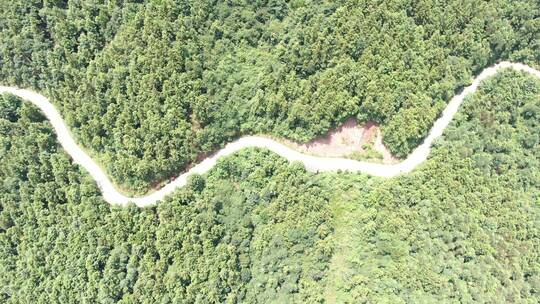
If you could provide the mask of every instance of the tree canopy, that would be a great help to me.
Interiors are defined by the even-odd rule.
[[[139,209],[132,205],[126,208],[112,207],[103,201],[94,182],[59,149],[50,126],[36,108],[9,95],[0,98],[0,181],[0,298],[2,302],[63,303],[77,302],[124,303],[292,302],[419,303],[426,302],[535,303],[539,301],[540,199],[539,150],[540,80],[509,70],[489,80],[470,98],[436,145],[427,163],[409,175],[389,180],[344,173],[310,174],[298,163],[289,163],[267,150],[249,149],[223,159],[208,174],[191,176],[188,185],[155,207]]]
[[[285,160],[265,150],[246,151],[220,161],[217,167],[208,175],[191,177],[188,186],[156,207],[140,209],[132,205],[126,208],[112,207],[103,201],[93,180],[70,162],[68,157],[57,145],[51,127],[35,108],[11,96],[5,95],[0,98],[0,159],[0,181],[0,302],[5,303],[131,303],[135,302],[156,303],[260,302],[277,301],[315,302],[321,297],[318,285],[325,276],[332,249],[328,240],[332,231],[326,191],[300,166],[287,164]]]
[[[203,155],[212,151],[241,134],[264,133],[304,142],[323,134],[352,116],[362,121],[373,120],[381,124],[385,142],[395,155],[403,157],[419,144],[447,102],[460,87],[468,84],[472,75],[498,59],[511,59],[535,64],[539,62],[540,8],[536,0],[462,1],[417,1],[403,0],[381,1],[214,1],[85,1],[10,1],[0,5],[0,40],[3,46],[0,51],[0,80],[43,91],[56,103],[80,142],[100,160],[118,184],[141,194],[157,181],[166,179]]]
[[[537,224],[540,219],[540,152],[539,146],[540,80],[512,71],[506,71],[483,84],[479,91],[465,101],[463,107],[437,144],[426,164],[411,174],[390,180],[377,180],[355,175],[346,176],[338,175],[323,176],[321,182],[332,185],[333,196],[331,204],[336,220],[334,253],[347,262],[332,263],[327,292],[335,302],[376,303],[537,303],[540,299],[540,231]]]
[[[110,207],[103,199],[94,181],[60,149],[50,124],[34,106],[8,94],[0,95],[0,303],[511,303],[540,303],[540,81],[523,73],[506,70],[483,83],[466,101],[424,164],[411,173],[390,180],[343,172],[314,174],[263,149],[247,149],[221,160],[208,174],[191,176],[187,185],[153,208]],[[539,66],[539,2],[531,0],[373,1],[236,1],[128,1],[0,1],[0,83],[33,88],[51,97],[80,143],[97,157],[118,184],[140,194],[238,135],[262,132],[300,141],[309,140],[350,117],[380,122],[386,143],[395,154],[403,156],[418,144],[447,102],[475,73],[497,60],[509,59]]]

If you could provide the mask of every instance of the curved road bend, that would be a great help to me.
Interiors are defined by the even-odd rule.
[[[0,86],[0,93],[10,93],[30,102],[41,110],[53,126],[60,144],[71,157],[75,163],[84,167],[96,182],[101,190],[105,200],[111,204],[125,205],[133,201],[137,206],[142,207],[154,204],[173,192],[177,188],[186,185],[188,175],[195,173],[202,174],[210,170],[219,158],[233,153],[243,148],[252,147],[266,148],[290,161],[299,161],[303,163],[307,170],[314,172],[345,170],[365,173],[371,175],[388,178],[412,171],[417,166],[427,159],[433,141],[441,136],[466,96],[475,91],[483,80],[497,73],[500,68],[511,68],[530,73],[540,79],[540,72],[524,64],[508,62],[501,62],[493,66],[484,69],[473,81],[471,85],[467,87],[459,94],[453,97],[442,113],[441,117],[436,120],[424,142],[419,146],[402,162],[395,164],[382,164],[358,161],[352,159],[321,157],[305,155],[271,139],[254,136],[245,136],[228,144],[212,156],[207,158],[157,191],[142,197],[128,197],[118,192],[106,174],[97,164],[74,140],[58,111],[45,96],[29,90],[10,87]]]

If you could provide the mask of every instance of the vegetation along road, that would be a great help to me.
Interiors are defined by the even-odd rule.
[[[440,136],[455,114],[466,96],[476,90],[481,81],[495,74],[500,68],[510,68],[528,72],[540,78],[540,72],[524,64],[507,62],[501,62],[493,66],[486,68],[473,80],[472,84],[467,87],[459,94],[453,97],[443,112],[440,118],[436,120],[427,137],[405,160],[396,164],[384,164],[365,162],[342,158],[319,157],[303,154],[269,138],[254,136],[246,136],[230,143],[213,155],[208,157],[160,189],[146,196],[138,197],[128,197],[119,192],[114,186],[109,178],[99,165],[75,142],[62,118],[56,108],[44,96],[29,90],[0,86],[0,93],[10,93],[29,101],[41,109],[54,127],[58,139],[62,146],[75,162],[85,168],[97,183],[103,194],[105,200],[112,204],[125,205],[133,201],[137,206],[142,207],[154,204],[173,192],[176,188],[184,186],[187,182],[187,177],[193,173],[203,174],[212,168],[220,157],[229,155],[243,148],[254,147],[266,148],[291,161],[299,161],[303,163],[307,170],[315,172],[345,170],[353,172],[360,172],[376,176],[389,178],[400,174],[409,172],[426,160],[433,142]]]

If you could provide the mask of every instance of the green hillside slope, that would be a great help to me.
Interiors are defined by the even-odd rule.
[[[538,228],[540,195],[539,154],[540,81],[519,72],[506,71],[487,82],[471,97],[435,148],[428,162],[410,175],[388,180],[343,174],[309,174],[298,164],[291,164],[267,151],[251,149],[222,160],[208,175],[191,177],[189,186],[154,208],[112,208],[102,200],[93,181],[76,167],[58,147],[49,125],[34,108],[9,96],[1,98],[0,136],[0,191],[0,300],[10,303],[70,303],[90,302],[109,303],[244,302],[277,303],[291,302],[418,303],[505,303],[509,302],[534,303],[539,300],[540,265],[539,260],[540,241]]]
[[[167,178],[184,168],[202,154],[210,152],[239,135],[263,132],[299,141],[306,141],[324,133],[350,116],[381,123],[385,142],[397,156],[405,156],[419,143],[448,100],[457,89],[467,84],[473,74],[498,59],[509,59],[530,63],[539,63],[540,8],[537,1],[360,1],[198,1],[149,1],[143,4],[124,1],[54,1],[43,4],[39,1],[13,1],[0,4],[0,42],[0,79],[6,83],[36,88],[49,96],[59,107],[80,142],[104,163],[117,184],[142,194],[154,183]]]

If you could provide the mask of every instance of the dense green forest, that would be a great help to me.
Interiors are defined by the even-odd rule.
[[[10,95],[0,95],[0,303],[540,303],[540,80],[509,69],[488,80],[467,100],[432,151],[427,162],[408,175],[388,180],[343,172],[314,174],[263,149],[249,149],[220,160],[208,174],[191,176],[187,185],[153,208],[113,207],[104,201],[94,181],[61,150],[49,123],[36,108]],[[448,100],[480,70],[502,58],[540,66],[540,4],[534,0],[494,0],[286,1],[274,0],[240,1],[13,0],[0,2],[0,84],[33,88],[52,98],[79,142],[98,159],[119,186],[140,193],[241,134],[263,133],[306,142],[351,117],[381,123],[385,142],[397,156],[404,156],[419,143]]]
[[[349,176],[337,175],[323,176],[321,183],[333,184],[331,201],[338,226],[334,227],[337,239],[330,277],[335,284],[329,286],[329,293],[337,302],[364,303],[540,303],[540,80],[512,71],[506,71],[485,83],[473,97],[468,99],[433,151],[427,163],[411,174],[395,179],[379,182],[356,175]]]
[[[112,207],[103,201],[93,180],[70,162],[68,156],[59,149],[49,124],[34,107],[6,94],[0,100],[0,203],[0,300],[7,303],[179,303],[239,302],[258,303],[315,303],[322,302],[383,303],[536,303],[540,300],[540,142],[540,81],[515,71],[506,71],[487,82],[470,98],[435,147],[429,160],[412,174],[389,180],[353,174],[310,174],[298,163],[290,164],[266,150],[250,149],[224,159],[207,175],[192,177],[187,187],[177,191],[172,197],[152,208]]]
[[[144,192],[153,182],[165,179],[184,168],[202,154],[208,153],[241,134],[265,133],[300,141],[306,141],[324,133],[349,117],[357,117],[360,121],[374,120],[382,125],[385,142],[396,156],[404,156],[421,141],[434,120],[455,91],[470,81],[471,75],[498,59],[510,59],[533,64],[540,62],[540,5],[536,0],[483,0],[423,1],[412,0],[318,1],[301,0],[219,1],[212,0],[148,1],[17,0],[0,2],[0,77],[2,83],[34,88],[46,94],[57,104],[80,142],[103,164],[116,183],[131,191]]]
[[[50,126],[36,109],[12,97],[3,95],[0,104],[0,181],[0,302],[5,303],[154,303],[289,302],[316,302],[322,297],[320,283],[325,276],[332,251],[330,236],[332,232],[327,192],[299,165],[287,165],[286,161],[267,151],[247,151],[225,159],[207,176],[192,176],[188,186],[154,208],[142,209],[132,206],[126,208],[110,207],[102,198],[93,180],[79,170],[58,147]]]

